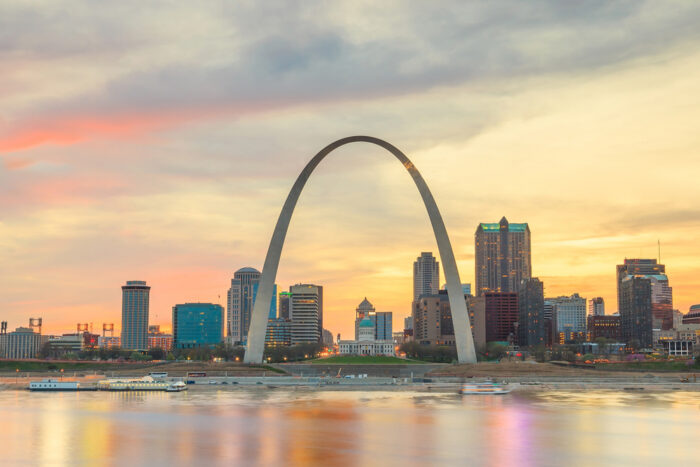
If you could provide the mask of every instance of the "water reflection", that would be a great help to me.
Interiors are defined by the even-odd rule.
[[[569,393],[561,392],[462,397],[451,394],[430,394],[403,392],[329,392],[237,389],[194,391],[186,393],[56,393],[38,394],[21,391],[0,391],[1,434],[5,451],[3,464],[34,463],[49,465],[135,465],[154,464],[191,465],[257,464],[272,465],[367,465],[390,464],[423,465],[581,465],[615,464],[622,465],[695,464],[696,459],[695,438],[700,426],[698,393],[643,394],[602,391]]]

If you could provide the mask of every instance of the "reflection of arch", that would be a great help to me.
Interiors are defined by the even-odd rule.
[[[429,216],[435,236],[446,280],[448,296],[452,314],[458,357],[459,361],[465,363],[476,363],[476,357],[468,313],[452,248],[440,213],[430,190],[419,172],[412,163],[399,149],[380,139],[368,136],[351,136],[333,142],[320,151],[306,166],[298,177],[286,200],[273,233],[260,280],[260,284],[253,309],[248,334],[248,341],[244,361],[248,363],[262,363],[267,320],[272,294],[284,241],[294,209],[303,188],[309,177],[318,164],[332,151],[346,144],[354,142],[366,142],[378,145],[392,153],[404,166],[412,177],[421,195]]]

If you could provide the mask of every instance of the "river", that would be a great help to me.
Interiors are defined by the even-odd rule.
[[[700,460],[700,392],[630,393],[612,391],[515,393],[503,396],[465,396],[411,392],[362,392],[279,389],[206,389],[179,393],[112,393],[108,392],[40,393],[10,390],[0,391],[0,465],[212,465],[340,465],[483,465],[494,466],[697,465]]]

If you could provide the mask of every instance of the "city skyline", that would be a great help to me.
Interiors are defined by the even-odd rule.
[[[36,16],[9,2],[0,7],[0,23],[11,38],[0,76],[0,270],[2,318],[13,329],[41,315],[45,334],[72,330],[77,322],[120,323],[120,283],[144,279],[151,287],[150,322],[168,324],[173,304],[197,301],[224,304],[233,271],[246,265],[260,270],[279,208],[299,171],[320,147],[342,135],[370,133],[396,144],[415,162],[435,195],[452,242],[462,282],[475,284],[473,234],[477,224],[505,218],[529,224],[532,234],[532,274],[544,283],[546,296],[604,297],[607,315],[617,311],[615,266],[627,258],[658,258],[658,241],[673,289],[674,307],[684,312],[700,300],[700,252],[695,241],[700,215],[692,199],[700,199],[697,123],[700,119],[699,6],[644,3],[589,10],[543,4],[536,17],[523,5],[450,5],[452,15],[432,6],[412,7],[332,5],[321,7],[302,6],[284,17],[240,7],[225,11],[186,5],[166,11],[125,4],[80,9],[97,22],[86,33],[89,49],[62,30],[82,22],[79,14],[47,4]],[[409,180],[379,148],[347,147],[324,163],[307,186],[289,232],[277,284],[310,283],[324,285],[324,327],[349,336],[353,330],[349,317],[362,297],[371,296],[379,309],[393,310],[396,322],[411,313],[412,263],[421,251],[432,251],[441,263],[425,212],[414,208],[420,198]],[[136,30],[157,23],[171,26],[154,29],[146,41]],[[191,36],[172,26],[193,16]],[[378,28],[378,18],[394,18],[393,28]],[[482,30],[501,40],[483,41]]]

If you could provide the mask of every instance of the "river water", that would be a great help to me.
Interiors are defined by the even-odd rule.
[[[365,465],[478,465],[501,466],[700,465],[700,393],[686,392],[647,394],[604,391],[517,393],[501,396],[465,396],[410,392],[357,392],[278,389],[205,389],[179,393],[121,393],[99,392],[67,393],[32,393],[12,390],[0,391],[0,465],[220,465]]]

